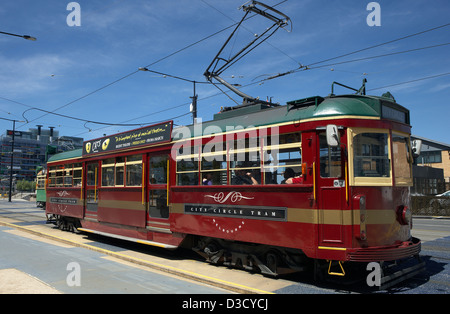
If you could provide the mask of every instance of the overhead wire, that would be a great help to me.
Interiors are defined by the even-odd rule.
[[[334,57],[315,62],[308,65],[309,66],[311,66],[329,61],[344,57],[361,52],[379,47],[409,38],[416,36],[442,28],[449,26],[450,26],[450,22],[442,25],[435,27],[422,31],[408,35],[395,39],[368,47],[360,49],[347,53]]]
[[[314,68],[320,68],[329,66],[359,61],[367,59],[377,58],[384,55],[362,58],[354,60],[346,61],[319,66],[314,67],[315,65],[323,63],[329,61],[334,60],[348,56],[365,51],[376,48],[399,41],[416,36],[420,35],[443,28],[450,26],[450,23],[446,23],[435,27],[411,34],[404,36],[391,40],[374,45],[353,51],[340,55],[311,63],[307,65],[302,65],[300,62],[300,67],[286,71],[282,73],[275,74],[270,77],[265,79],[266,80],[272,79],[291,74],[301,71],[308,70]],[[432,46],[414,49],[410,50],[413,51],[425,49],[432,48],[444,45],[448,45],[448,43]],[[391,55],[408,52],[411,51],[406,51],[402,52],[394,53],[390,54],[386,54],[386,56]]]
[[[299,68],[275,75],[257,82],[251,83],[244,86],[245,87],[256,84],[261,84],[261,82],[297,72],[302,69],[304,70],[314,68],[324,67],[332,65],[342,64],[359,61],[408,52],[437,47],[450,44],[450,43],[446,43],[432,46],[413,49],[405,51],[381,55],[345,61],[324,65],[317,67],[312,67],[312,66],[347,56],[371,49],[409,38],[449,26],[450,23],[445,24],[422,31],[375,45],[357,50],[341,55],[312,63],[307,66],[302,66],[301,63],[297,62],[300,66]],[[112,123],[97,121],[93,121],[55,113],[55,111],[59,110],[101,91],[139,72],[139,70],[136,70],[113,81],[67,103],[51,111],[29,106],[30,110],[33,109],[44,112],[45,114],[26,123],[17,127],[19,128],[29,123],[49,114],[54,114],[58,116],[75,119],[76,120],[103,125],[118,126],[129,126],[142,125],[142,123],[136,124]],[[146,68],[154,65],[196,45],[225,31],[235,26],[236,24],[231,25],[175,51],[145,66]],[[18,102],[2,97],[0,97],[2,99],[18,103]],[[204,1],[204,3],[209,4]],[[253,16],[248,17],[252,18]]]
[[[407,84],[421,81],[435,78],[445,76],[450,75],[450,72],[445,72],[447,73],[443,73],[435,75],[424,77],[416,79],[398,83],[387,85],[380,87],[379,87],[368,89],[368,91],[383,89],[385,88],[397,86]]]
[[[140,71],[136,70],[123,76],[99,88],[95,89],[95,90],[73,100],[51,111],[49,111],[45,114],[30,121],[22,125],[18,126],[18,128],[22,127],[33,121],[34,121],[54,112],[66,107],[74,103],[86,98],[103,90],[119,82],[128,78],[129,77],[134,75]],[[173,52],[168,55],[161,58],[145,66],[147,68],[165,60],[175,55],[196,45],[223,32],[231,28],[237,24],[234,24],[220,30],[199,40],[195,41],[195,42]]]
[[[56,114],[55,112],[72,104],[86,98],[107,88],[139,72],[139,69],[138,69],[117,79],[112,82],[98,88],[93,91],[88,93],[52,110],[45,110],[40,108],[28,106],[36,110],[44,112],[45,114],[31,120],[26,119],[26,123],[17,127],[20,128],[49,114],[51,114],[80,121],[87,122],[104,125],[119,126],[129,126],[142,125],[140,124],[130,124],[110,123],[106,122],[94,121],[83,119],[61,114]],[[179,53],[192,47],[217,35],[235,26],[238,23],[235,23],[214,33],[194,42],[163,57],[145,66],[147,68],[154,65]],[[171,75],[165,74],[167,76],[180,79],[192,82],[201,83],[203,82],[198,82]],[[288,0],[285,0],[273,6],[274,7],[283,3]],[[152,70],[148,70],[151,72],[162,74],[162,73]],[[255,14],[248,17],[247,19],[253,18],[257,14]]]
[[[304,71],[339,65],[368,60],[384,57],[401,54],[419,51],[422,50],[440,47],[450,45],[450,41],[446,43],[443,43],[430,46],[422,47],[401,51],[384,54],[366,57],[355,59],[343,61],[317,66],[304,66],[281,73],[275,74],[269,77],[256,82],[257,83],[270,80],[291,74]]]

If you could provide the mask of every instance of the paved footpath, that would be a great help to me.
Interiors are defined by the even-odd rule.
[[[171,294],[176,293],[192,293],[196,294],[215,293],[223,293],[223,290],[181,279],[123,262],[100,253],[82,248],[66,245],[49,240],[44,240],[36,236],[30,235],[12,228],[0,226],[0,293],[104,293],[108,294],[121,293],[148,293],[152,294],[163,293]]]
[[[67,293],[71,294],[108,293],[143,293],[156,294],[163,293],[167,294],[188,293],[198,294],[225,293],[224,290],[188,280],[112,257],[99,251],[91,250],[73,245],[26,232],[4,223],[0,228],[0,294],[7,293]],[[42,219],[42,210],[30,207],[29,203],[21,203],[17,201],[10,203],[0,200],[2,208],[9,208],[15,211],[15,215],[3,213],[0,217],[3,222],[9,221],[19,225],[36,228],[46,223]],[[35,212],[41,216],[29,216],[30,222],[21,222],[15,221],[13,216],[21,213],[32,214]],[[76,235],[55,230],[66,236],[74,236]]]

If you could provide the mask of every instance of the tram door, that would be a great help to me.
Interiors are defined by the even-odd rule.
[[[317,135],[317,143],[318,157],[316,163],[316,196],[318,204],[319,240],[319,245],[338,245],[344,242],[344,212],[346,201],[346,190],[345,186],[347,183],[345,179],[345,155],[340,144],[334,147],[328,145],[326,131],[319,131]],[[343,131],[339,132],[336,127],[337,135],[341,143],[344,141],[342,137]]]
[[[88,163],[87,162],[85,171],[86,173],[85,204],[85,218],[89,219],[97,219],[98,205],[98,196],[99,174],[100,176],[99,169],[99,165],[98,161],[94,162]]]
[[[164,232],[169,230],[170,225],[168,220],[169,216],[169,204],[168,199],[169,195],[169,172],[170,152],[164,153],[150,154],[148,157],[147,167],[148,179],[148,200],[147,223],[147,228],[151,230]]]

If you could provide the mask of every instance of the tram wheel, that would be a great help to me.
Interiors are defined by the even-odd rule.
[[[277,274],[277,270],[279,265],[280,265],[280,261],[281,261],[278,253],[274,251],[268,251],[270,252],[266,253],[265,260],[265,265],[269,268],[272,273]]]

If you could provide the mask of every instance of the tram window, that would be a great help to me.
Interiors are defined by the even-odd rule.
[[[118,157],[116,158],[115,171],[115,186],[124,186],[124,173],[125,161],[125,157]]]
[[[48,186],[51,187],[55,187],[56,185],[56,167],[50,167],[49,170],[49,179]]]
[[[201,168],[202,180],[202,185],[227,185],[227,170],[226,151],[221,151],[219,152],[211,152],[202,154]]]
[[[319,133],[320,151],[320,173],[321,177],[326,178],[332,177],[334,178],[342,176],[341,157],[341,151],[340,147],[332,147],[328,146],[327,142],[326,133]]]
[[[361,133],[354,136],[353,140],[354,158],[354,177],[390,177],[390,165],[388,143],[388,133]]]
[[[153,218],[169,218],[169,209],[167,205],[167,191],[165,190],[152,190],[154,189],[150,190],[149,199],[149,216]]]
[[[103,187],[110,186],[114,186],[114,181],[115,163],[115,159],[113,158],[108,158],[110,159],[103,160],[102,163],[102,185]]]
[[[230,173],[231,185],[256,185],[261,183],[261,168],[260,153],[258,148],[254,149],[249,149],[244,152],[241,150],[235,150],[234,152],[230,152],[229,159],[230,157]]]
[[[410,141],[409,137],[398,134],[393,133],[392,137],[393,147],[393,162],[395,177],[396,184],[412,184],[411,170],[412,158],[411,156]]]
[[[92,186],[93,186],[97,185],[98,179],[98,164],[96,163],[92,164],[88,164],[87,167],[87,185]]]
[[[177,180],[178,186],[189,186],[198,185],[198,172],[193,172],[191,173],[177,173]]]
[[[64,181],[64,186],[67,187],[72,187],[73,173],[73,165],[71,164],[65,166]]]
[[[37,183],[36,186],[37,189],[41,189],[45,188],[45,175],[44,175],[41,174],[37,176],[36,183]]]
[[[168,158],[165,154],[164,156],[156,156],[150,157],[149,170],[149,174],[150,184],[167,184],[167,162]]]
[[[64,185],[64,166],[58,166],[57,170],[56,171],[56,186],[59,187],[63,187]]]
[[[292,134],[284,134],[279,137],[278,144],[274,143],[271,145],[265,146],[263,150],[264,152],[263,159],[264,157],[264,172],[265,184],[283,184],[285,180],[284,174],[287,168],[292,168],[295,177],[301,175],[302,169],[301,142],[301,133],[294,133]]]
[[[142,155],[136,155],[132,156],[128,156],[126,159],[126,185],[129,186],[141,186],[142,184]]]
[[[76,164],[74,164],[73,173],[73,186],[76,187],[80,187],[82,184],[82,164],[80,163]]]
[[[229,160],[230,173],[229,174],[231,185],[256,185],[261,183],[261,160],[259,142],[259,138],[255,136],[251,136],[247,138],[239,138],[239,137],[246,134],[238,134],[237,140],[230,143]]]
[[[198,153],[198,146],[189,146],[189,151],[192,154],[181,154],[180,150],[176,158],[177,162],[177,186],[187,186],[198,185],[199,180],[198,173],[199,168]],[[188,145],[182,150],[186,151],[188,149]]]

